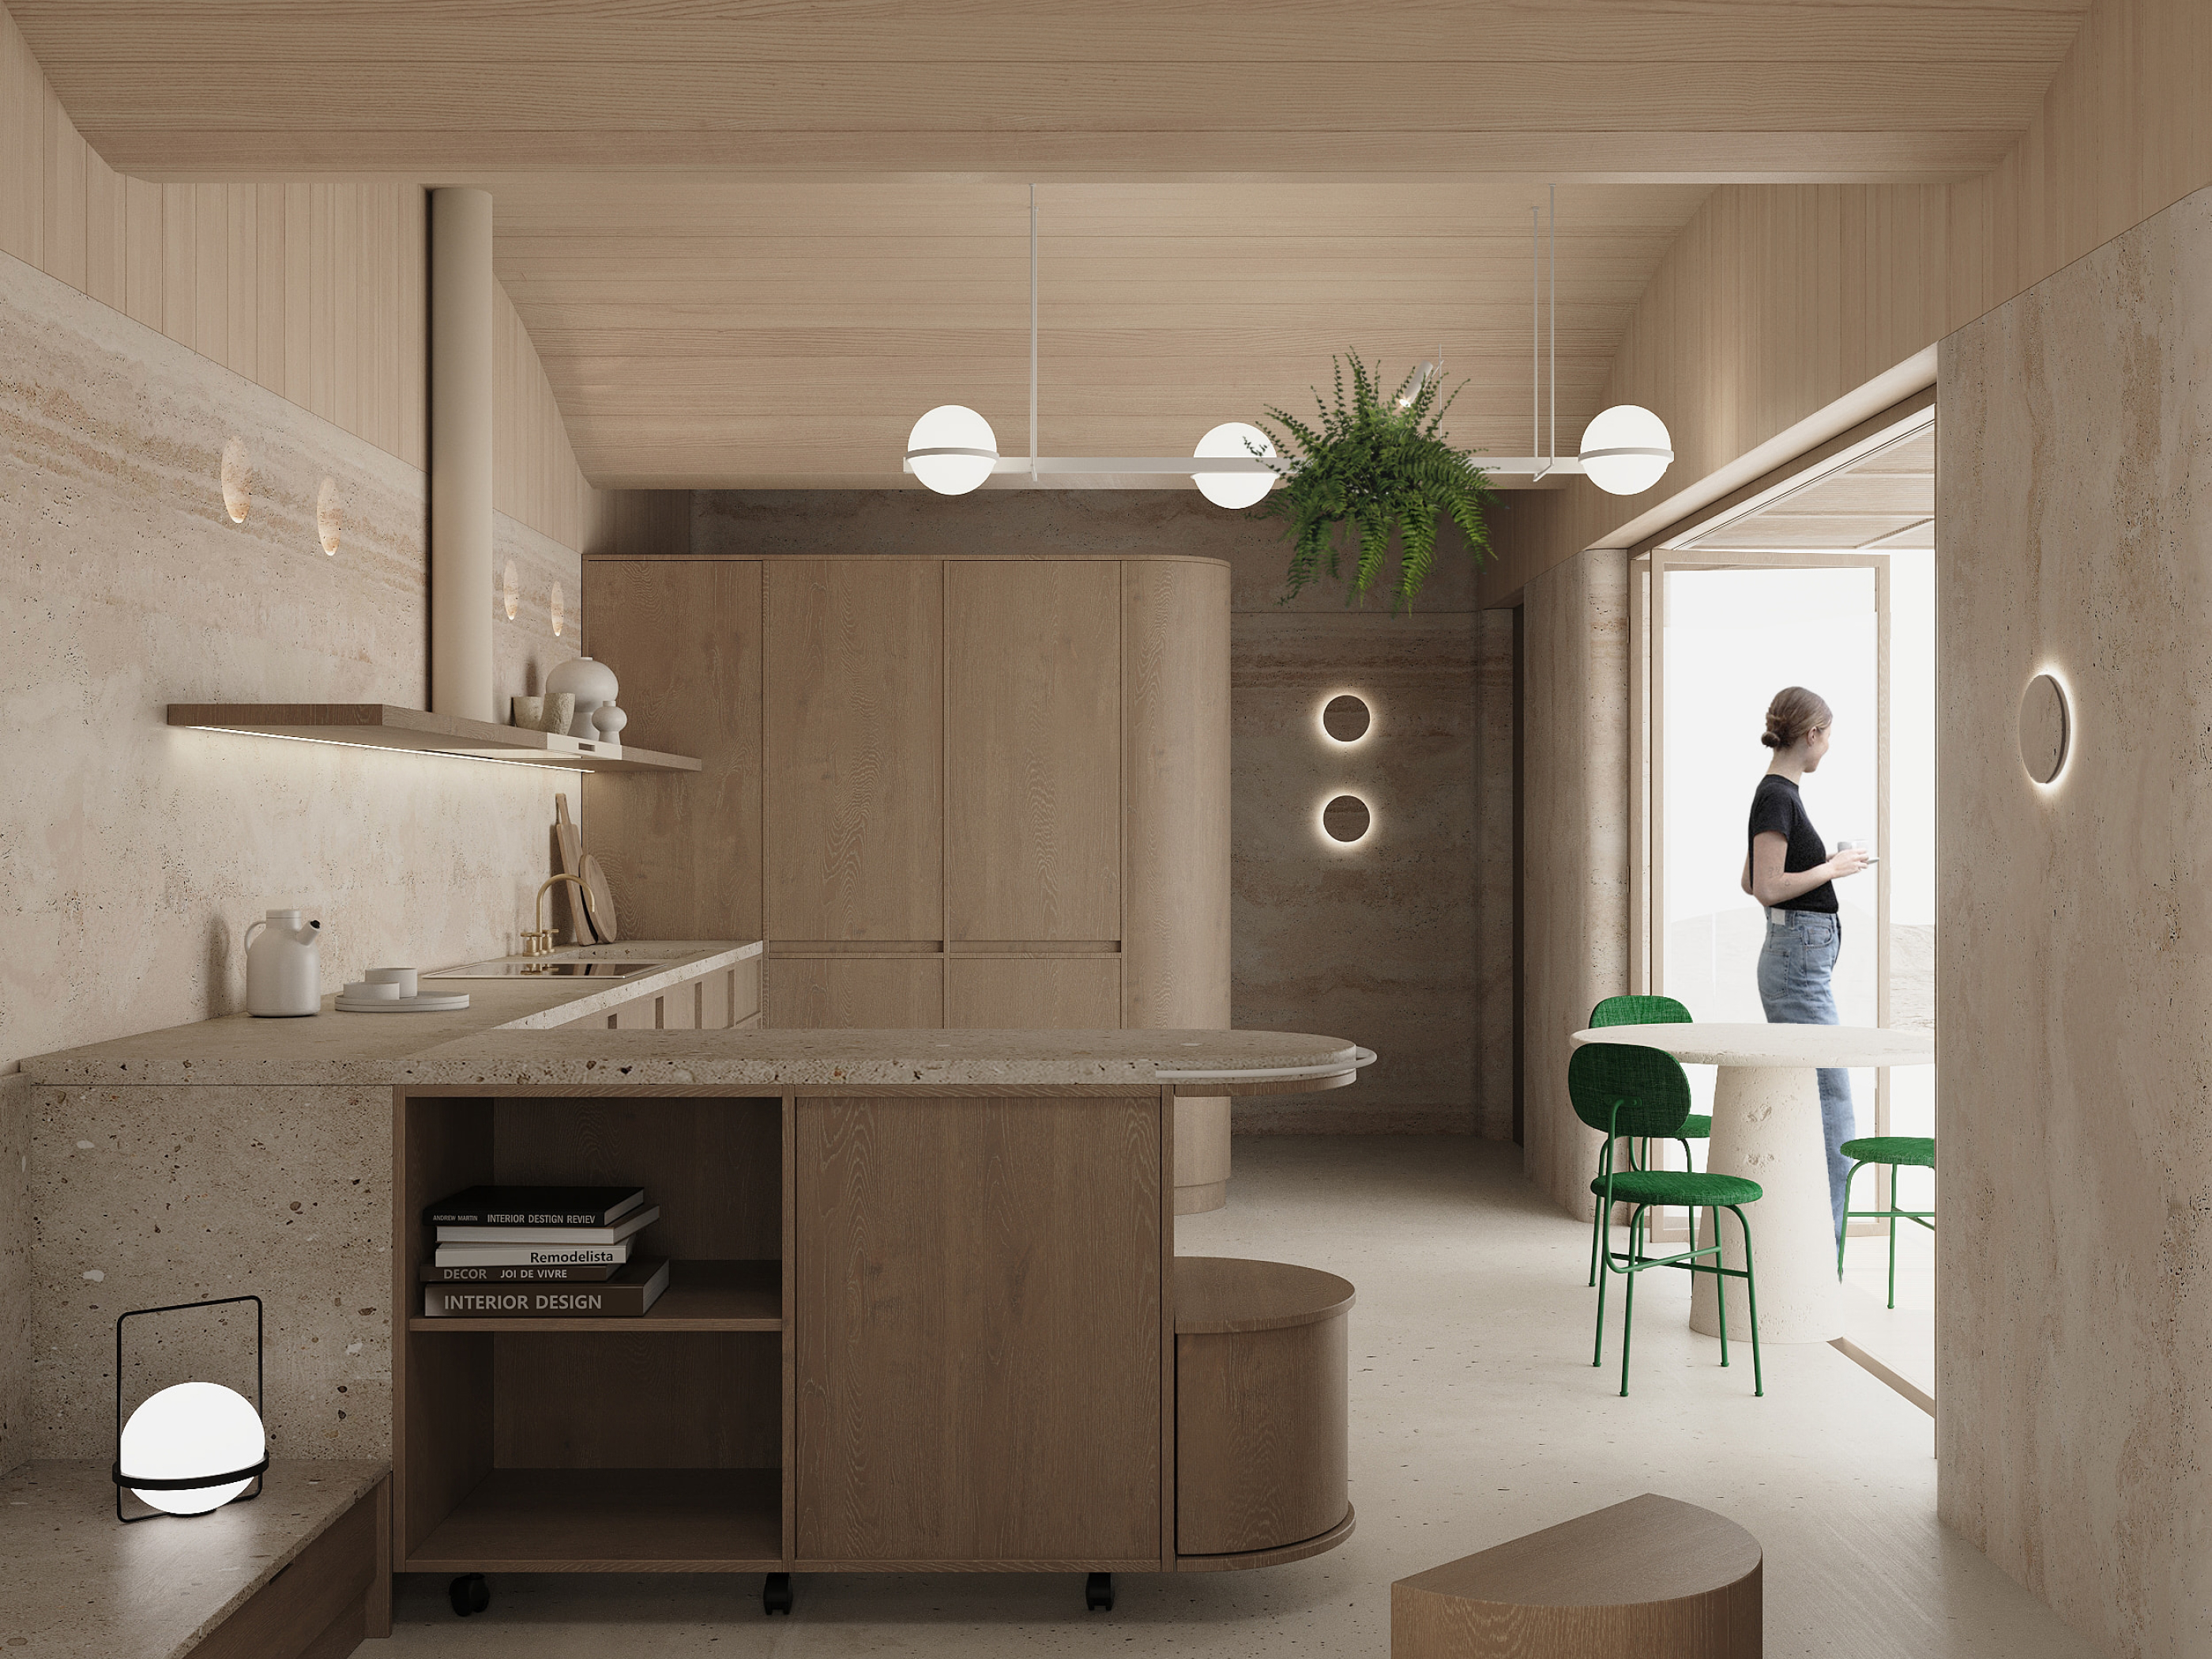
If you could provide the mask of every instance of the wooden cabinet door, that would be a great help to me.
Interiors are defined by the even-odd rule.
[[[773,561],[765,568],[765,937],[790,941],[933,941],[942,937],[942,696],[941,567],[936,561],[877,558]]]
[[[1115,561],[949,561],[945,567],[947,848],[951,938],[971,942],[1117,941],[1121,939],[1120,567]]]
[[[907,959],[838,958],[817,959],[779,957],[765,964],[764,1027],[775,1029],[931,1029],[943,1024],[943,963],[934,957]]]
[[[704,764],[697,775],[587,775],[582,786],[584,842],[608,871],[624,934],[638,939],[755,939],[761,936],[761,566],[751,561],[592,559],[585,566],[585,638],[592,655],[612,666],[620,681],[619,702],[631,717],[623,735],[641,746],[697,757]]]
[[[804,1563],[924,1562],[1150,1566],[1162,1553],[1162,1320],[1159,1101],[1145,1098],[799,1099],[796,1104],[796,1556]]]
[[[1121,963],[1111,958],[982,959],[954,957],[946,963],[946,1027],[975,1030],[1116,1030],[1121,1028]]]

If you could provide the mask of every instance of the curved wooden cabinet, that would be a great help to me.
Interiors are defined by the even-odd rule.
[[[611,874],[623,915],[662,918],[664,936],[689,937],[676,919],[699,911],[761,917],[766,941],[762,1024],[784,1028],[1224,1029],[1230,1025],[1229,568],[1221,561],[1176,556],[865,556],[834,558],[590,558],[584,582],[594,653],[617,670],[636,741],[652,744],[669,720],[703,772],[658,781],[645,795],[585,782],[586,836]],[[1230,1114],[1225,1097],[1179,1102],[1174,1149],[1176,1212],[1220,1207],[1230,1176]]]
[[[1353,1286],[1335,1274],[1286,1264],[1229,1258],[1177,1257],[1176,1266],[1176,1555],[1182,1569],[1255,1565],[1316,1552],[1349,1535],[1347,1315],[1354,1301]]]

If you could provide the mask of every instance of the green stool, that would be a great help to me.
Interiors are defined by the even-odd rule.
[[[1838,1150],[1856,1161],[1846,1177],[1843,1232],[1839,1233],[1838,1245],[1838,1277],[1840,1282],[1844,1273],[1844,1246],[1850,1218],[1887,1218],[1889,1225],[1888,1308],[1894,1309],[1897,1223],[1900,1219],[1911,1220],[1934,1232],[1934,1212],[1911,1212],[1897,1207],[1896,1176],[1899,1167],[1935,1168],[1936,1141],[1930,1137],[1881,1136],[1857,1139],[1844,1143]],[[1850,1184],[1860,1170],[1869,1165],[1887,1165],[1891,1169],[1892,1191],[1889,1208],[1856,1212],[1850,1208]]]
[[[1607,1246],[1601,1252],[1594,1366],[1601,1364],[1606,1275],[1617,1273],[1626,1277],[1621,1395],[1627,1395],[1635,1275],[1656,1266],[1747,1279],[1754,1367],[1754,1394],[1763,1396],[1750,1231],[1741,1206],[1764,1196],[1758,1182],[1707,1172],[1613,1169],[1613,1146],[1619,1139],[1676,1138],[1692,1103],[1688,1081],[1678,1060],[1662,1051],[1639,1046],[1593,1043],[1578,1048],[1571,1060],[1568,1082],[1571,1103],[1580,1120],[1605,1133],[1599,1177],[1590,1184],[1604,1216],[1616,1202],[1631,1205],[1629,1250],[1624,1258]],[[1644,1255],[1642,1240],[1644,1211],[1654,1206],[1712,1209],[1714,1243],[1689,1249],[1664,1258]],[[1740,1271],[1722,1266],[1718,1212],[1732,1210],[1741,1228],[1746,1267]],[[1727,1366],[1726,1286],[1722,1284],[1720,1300],[1721,1364]]]
[[[1671,998],[1652,995],[1620,995],[1601,1000],[1593,1009],[1588,1024],[1592,1028],[1646,1024],[1692,1023],[1692,1016],[1684,1005]],[[1669,1137],[1683,1146],[1686,1164],[1694,1168],[1689,1140],[1710,1139],[1711,1121],[1708,1115],[1686,1115],[1679,1132]],[[1597,1284],[1598,1258],[1608,1212],[1601,1208],[1594,1216],[1589,1284],[1594,1287]],[[1650,1142],[1645,1139],[1639,1164],[1634,1142],[1626,1149],[1631,1170],[1650,1167]]]

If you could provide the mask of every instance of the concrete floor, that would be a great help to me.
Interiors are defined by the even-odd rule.
[[[2096,1650],[1936,1519],[1931,1419],[1834,1349],[1820,1344],[1767,1348],[1765,1399],[1753,1399],[1747,1350],[1721,1370],[1715,1343],[1686,1330],[1687,1275],[1649,1273],[1639,1293],[1632,1396],[1617,1396],[1617,1369],[1592,1370],[1587,1230],[1537,1199],[1520,1179],[1516,1148],[1458,1139],[1289,1137],[1239,1139],[1231,1207],[1181,1223],[1180,1250],[1300,1261],[1343,1273],[1360,1288],[1352,1328],[1352,1476],[1359,1528],[1339,1551],[1302,1563],[1248,1573],[1119,1577],[1113,1614],[1085,1614],[1077,1577],[800,1577],[793,1617],[764,1619],[756,1577],[497,1577],[491,1611],[463,1622],[446,1607],[443,1579],[404,1580],[391,1651],[484,1659],[645,1659],[711,1651],[774,1656],[1091,1654],[1383,1656],[1389,1650],[1389,1584],[1400,1577],[1648,1490],[1708,1506],[1746,1525],[1765,1547],[1765,1643],[1768,1654],[2086,1659]],[[1852,1315],[1862,1344],[1894,1316],[1891,1364],[1926,1346],[1924,1253],[1917,1253],[1911,1290],[1893,1317],[1874,1299]],[[1880,1245],[1853,1244],[1854,1287],[1880,1285]],[[1618,1360],[1618,1296],[1609,1298],[1607,1355]]]

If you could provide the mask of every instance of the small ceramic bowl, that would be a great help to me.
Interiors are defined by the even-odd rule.
[[[349,1000],[362,1001],[400,1000],[402,988],[396,983],[364,981],[347,983],[343,993]]]
[[[519,729],[544,730],[543,723],[545,699],[543,696],[519,696],[512,698],[512,724]]]
[[[402,999],[414,998],[418,993],[418,970],[414,968],[386,967],[369,969],[364,975],[364,981],[372,985],[391,985],[396,987],[398,995]]]

